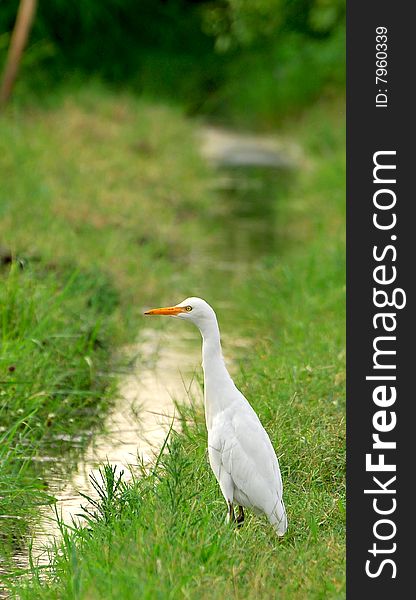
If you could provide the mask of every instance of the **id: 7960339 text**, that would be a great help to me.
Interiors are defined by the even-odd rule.
[[[387,34],[387,28],[383,26],[378,26],[376,29],[376,89],[376,107],[387,107],[388,103],[387,77],[388,53],[388,47],[387,43],[388,39]]]

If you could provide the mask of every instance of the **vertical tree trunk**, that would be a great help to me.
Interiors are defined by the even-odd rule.
[[[37,4],[37,0],[20,0],[18,11],[15,24],[11,38],[10,45],[3,74],[3,78],[0,90],[0,107],[3,107],[9,100],[18,71],[22,55],[26,44],[36,11]]]

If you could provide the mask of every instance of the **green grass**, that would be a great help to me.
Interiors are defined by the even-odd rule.
[[[138,292],[160,294],[161,276],[172,262],[187,255],[198,236],[194,233],[211,197],[206,191],[208,176],[206,167],[195,151],[194,128],[177,109],[143,103],[127,95],[112,95],[97,85],[78,93],[53,97],[49,110],[26,109],[23,114],[13,110],[1,120],[0,167],[4,183],[0,192],[0,233],[3,243],[32,260],[40,260],[52,266],[69,263],[84,270],[104,272],[122,293],[120,299],[124,310],[136,304]]]
[[[104,390],[110,391],[110,384],[101,371],[109,360],[106,332],[101,330],[101,324],[107,316],[103,305],[94,304],[94,290],[83,288],[84,276],[79,272],[65,278],[65,287],[55,275],[27,265],[22,272],[18,266],[14,266],[0,283],[0,313],[1,335],[0,370],[2,383],[0,395],[0,512],[8,517],[2,517],[2,556],[18,551],[27,532],[28,520],[23,519],[36,506],[50,502],[41,461],[32,460],[45,456],[58,458],[65,447],[62,435],[79,435],[98,426],[109,400]]]
[[[39,390],[82,390],[82,397],[61,406],[51,394],[41,398],[31,419],[40,423],[50,411],[67,421],[98,389],[105,404],[107,379],[95,376],[108,361],[109,350],[132,338],[141,322],[141,306],[178,301],[188,295],[202,295],[217,308],[221,327],[227,338],[237,335],[250,340],[237,369],[236,382],[255,408],[271,436],[280,459],[289,519],[289,533],[278,541],[265,520],[252,515],[238,532],[224,523],[225,506],[207,460],[205,428],[201,406],[181,407],[182,431],[172,433],[165,453],[152,473],[138,475],[134,484],[116,486],[107,467],[105,480],[106,494],[88,529],[64,532],[49,579],[39,579],[35,568],[28,582],[17,587],[21,598],[318,598],[341,598],[345,595],[344,382],[344,142],[343,111],[339,104],[319,106],[287,126],[283,134],[300,142],[305,158],[296,179],[281,193],[274,213],[281,242],[276,251],[254,257],[248,268],[231,273],[218,267],[219,256],[213,241],[225,234],[222,202],[211,186],[212,173],[197,155],[193,125],[176,110],[90,89],[26,115],[12,114],[0,122],[0,168],[6,173],[18,163],[19,171],[0,190],[1,237],[27,265],[9,276],[12,297],[21,291],[17,314],[24,312],[27,325],[15,330],[16,343],[25,341],[21,362],[38,374]],[[8,391],[10,444],[17,447],[13,426],[20,418],[14,394]],[[29,339],[49,339],[66,332],[76,333],[77,338],[57,338],[47,353]],[[30,437],[35,449],[49,428],[40,426]],[[175,329],[186,324],[160,320],[154,326]],[[5,366],[16,360],[17,346],[10,345]],[[92,379],[88,355],[96,367]]]

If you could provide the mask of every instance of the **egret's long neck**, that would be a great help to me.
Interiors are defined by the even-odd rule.
[[[216,321],[212,321],[201,329],[202,338],[203,340],[202,350],[203,366],[205,375],[210,374],[208,375],[227,373],[223,358],[218,324]]]
[[[226,391],[236,388],[226,368],[222,353],[219,328],[216,319],[213,319],[200,328],[203,340],[202,352],[204,376],[205,398],[205,408],[208,427],[216,412],[220,411],[226,408],[229,396]]]

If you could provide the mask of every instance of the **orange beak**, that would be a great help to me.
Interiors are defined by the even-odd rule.
[[[174,306],[172,307],[158,308],[147,311],[143,314],[148,315],[158,315],[175,316],[183,312],[186,312],[186,309],[183,307]]]

